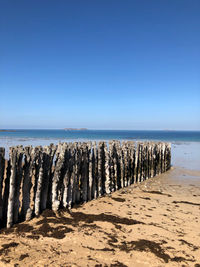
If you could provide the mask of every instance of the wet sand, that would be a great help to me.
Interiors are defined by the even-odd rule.
[[[30,221],[19,224],[10,229],[4,229],[0,231],[0,266],[107,266],[200,266],[200,171],[193,171],[177,167],[166,173],[137,185],[122,189],[112,194],[87,203],[81,206],[73,208],[71,211],[63,210],[56,214],[47,209],[41,216]]]

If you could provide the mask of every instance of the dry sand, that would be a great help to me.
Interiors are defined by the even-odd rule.
[[[112,194],[74,208],[69,212],[64,210],[56,214],[49,210],[45,211],[41,216],[30,221],[19,224],[10,229],[3,229],[0,233],[0,266],[99,266],[191,266],[200,267],[200,172],[187,170],[179,168],[174,168],[166,173],[137,185],[130,186]]]

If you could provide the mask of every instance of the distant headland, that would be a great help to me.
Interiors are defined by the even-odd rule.
[[[0,132],[16,132],[16,130],[12,130],[0,129]]]
[[[65,131],[85,131],[89,129],[86,128],[64,128]]]

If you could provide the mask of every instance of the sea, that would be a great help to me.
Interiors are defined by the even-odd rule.
[[[98,141],[103,140],[107,141],[112,140],[120,140],[145,141],[149,140],[154,141],[164,141],[172,143],[172,165],[188,169],[196,170],[200,170],[200,131],[161,131],[127,130],[34,130],[21,129],[10,131],[0,132],[0,147],[5,147],[6,151],[6,158],[8,158],[9,152],[9,147],[19,145],[27,146],[28,145],[36,146],[41,145],[48,145],[51,143],[57,144],[60,142],[73,142],[77,141],[82,142],[91,140],[92,141]]]

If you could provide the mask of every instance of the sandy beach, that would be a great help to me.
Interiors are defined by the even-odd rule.
[[[199,230],[200,216],[200,171],[189,170],[174,166],[170,171],[140,184],[124,188],[112,194],[87,203],[78,207],[74,207],[71,211],[63,210],[56,214],[48,209],[42,215],[30,221],[19,224],[10,229],[2,229],[0,235],[0,266],[7,266],[166,266],[200,266],[200,234]]]

